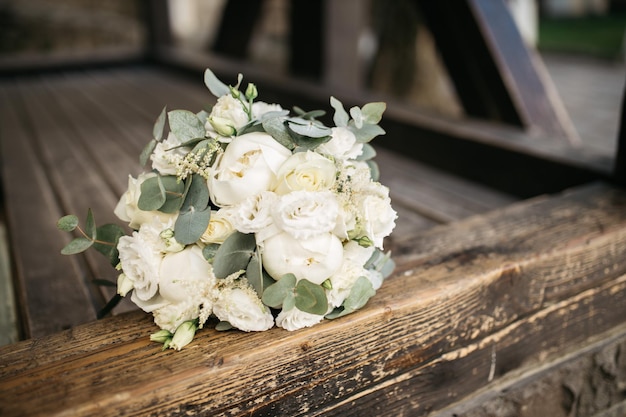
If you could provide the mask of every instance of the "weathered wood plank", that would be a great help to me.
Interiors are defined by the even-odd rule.
[[[343,318],[291,333],[278,329],[257,333],[202,331],[183,352],[162,351],[146,337],[155,330],[148,317],[140,312],[106,319],[46,338],[21,342],[0,350],[0,399],[3,415],[49,415],[54,413],[112,415],[179,415],[202,412],[217,415],[392,415],[424,415],[463,397],[489,382],[491,372],[495,379],[570,347],[584,345],[590,338],[623,325],[626,309],[626,191],[599,184],[556,196],[539,198],[427,231],[420,236],[399,243],[398,269],[363,310]],[[491,359],[495,350],[496,362],[492,371]]]
[[[55,221],[65,213],[55,194],[54,187],[42,161],[40,142],[42,138],[30,128],[37,122],[25,110],[18,92],[8,87],[0,88],[0,106],[3,110],[0,126],[0,142],[2,159],[3,201],[6,208],[7,226],[11,242],[9,246],[13,258],[18,260],[13,266],[18,297],[17,304],[22,323],[22,333],[29,336],[37,336],[53,333],[96,318],[95,313],[83,281],[89,274],[81,257],[62,257],[59,253],[60,248],[69,241],[69,236],[59,236]],[[38,313],[33,315],[30,310],[35,305]],[[51,242],[57,242],[58,248],[51,249]]]

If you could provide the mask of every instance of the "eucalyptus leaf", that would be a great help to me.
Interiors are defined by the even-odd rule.
[[[209,190],[203,177],[197,174],[194,174],[188,178],[189,183],[189,187],[186,193],[185,199],[181,207],[181,211],[187,211],[193,207],[196,210],[204,210],[209,205]]]
[[[230,88],[225,84],[219,80],[216,76],[210,69],[206,69],[204,73],[204,80],[205,84],[209,90],[214,96],[218,98],[222,96],[230,93]]]
[[[372,180],[376,182],[379,181],[380,173],[379,167],[377,163],[373,160],[372,161],[371,159],[366,161],[367,164],[370,170],[370,176]]]
[[[79,223],[78,217],[75,215],[68,215],[61,217],[57,222],[57,228],[62,231],[69,232],[75,230]]]
[[[218,249],[213,262],[213,267],[214,273],[217,278],[225,278],[231,274],[241,270],[246,270],[253,254],[256,248],[256,242],[254,234],[246,234],[238,232],[233,232]]]
[[[363,307],[372,296],[375,295],[375,291],[372,286],[371,282],[366,277],[360,276],[353,286],[348,296],[340,307],[335,309],[324,317],[329,319],[333,319],[347,315]]]
[[[361,111],[365,122],[371,124],[375,124],[379,123],[382,119],[383,114],[386,109],[386,103],[382,102],[374,102],[365,104],[362,108]]]
[[[117,247],[118,242],[120,237],[124,236],[125,232],[123,228],[116,224],[105,224],[97,228],[97,241],[94,242],[93,247],[107,258],[112,265],[115,266],[119,263],[119,253]]]
[[[179,181],[177,177],[173,176],[161,176],[161,182],[165,191],[165,202],[157,209],[164,213],[175,213],[180,210],[183,203],[183,199],[185,196],[187,191],[188,183],[186,182]]]
[[[141,166],[145,166],[147,163],[151,154],[152,154],[157,144],[157,140],[152,139],[148,143],[143,149],[140,154],[140,158],[139,159]]]
[[[376,154],[376,152],[373,146],[372,146],[368,143],[364,143],[362,149],[362,153],[357,158],[357,160],[362,161],[370,160],[371,159],[375,158]]]
[[[153,137],[156,142],[161,141],[163,134],[166,118],[166,107],[163,107],[163,108],[153,126]]]
[[[283,304],[284,300],[291,294],[293,296],[297,280],[294,274],[289,273],[284,275],[276,282],[265,289],[262,296],[262,302],[266,305],[273,308],[280,308]]]
[[[248,281],[253,288],[257,294],[259,298],[261,298],[266,288],[273,284],[275,281],[262,269],[262,265],[259,258],[258,252],[255,252],[252,256],[246,270],[246,276]]]
[[[308,137],[313,138],[323,138],[331,135],[332,131],[331,129],[321,124],[316,122],[303,119],[295,118],[290,118],[287,122],[288,128],[299,135]]]
[[[348,113],[345,110],[342,103],[336,98],[331,96],[330,101],[331,106],[335,109],[333,120],[335,126],[340,127],[344,127],[348,125],[349,117]]]
[[[324,288],[320,285],[315,284],[305,279],[300,279],[296,285],[295,290],[295,306],[300,310],[312,314],[322,315],[326,313],[328,308],[328,302]]]
[[[90,238],[93,240],[96,239],[97,233],[97,231],[95,221],[93,214],[93,212],[90,207],[88,210],[85,228],[85,234]]]
[[[77,254],[83,252],[89,248],[93,245],[93,241],[87,238],[83,237],[77,237],[69,243],[61,250],[61,254],[66,255],[72,255]]]
[[[267,119],[262,122],[263,129],[276,140],[276,141],[290,150],[294,148],[294,142],[287,129],[282,118],[275,118]]]
[[[213,263],[215,256],[220,245],[216,243],[210,243],[205,246],[202,251],[203,256],[208,262]]]
[[[149,211],[158,210],[166,202],[166,194],[162,179],[160,175],[148,178],[141,183],[140,190],[140,194],[137,205],[140,210]]]
[[[370,141],[374,138],[380,135],[384,135],[386,133],[379,125],[369,124],[363,124],[361,128],[357,128],[352,124],[348,127],[355,135],[357,142],[362,143],[366,143]]]
[[[173,110],[168,113],[169,126],[172,132],[181,142],[185,142],[191,139],[203,137],[205,136],[206,132],[204,125],[195,114],[187,110]]]
[[[364,122],[364,118],[363,116],[360,108],[356,106],[355,106],[350,109],[350,116],[351,116],[356,127],[360,129],[363,126]]]
[[[220,331],[225,331],[230,330],[234,328],[228,321],[219,321],[215,327],[215,330]]]
[[[183,212],[181,211],[176,221],[174,228],[176,241],[181,244],[186,245],[197,242],[206,230],[210,221],[211,211],[208,207],[203,210],[196,210],[193,206],[187,211]]]

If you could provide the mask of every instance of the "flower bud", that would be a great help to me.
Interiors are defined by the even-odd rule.
[[[123,273],[118,276],[117,285],[117,293],[123,297],[130,291],[134,288],[134,286],[133,281],[128,278],[124,273]]]
[[[198,329],[197,320],[190,320],[186,321],[179,325],[175,332],[169,347],[173,349],[180,350],[192,341],[195,335],[196,330]]]
[[[163,329],[159,331],[150,335],[150,340],[156,342],[161,343],[165,343],[167,340],[172,338],[172,333],[167,330]]]
[[[179,252],[183,250],[185,246],[177,241],[174,236],[174,231],[170,228],[163,230],[160,234],[161,239],[163,240],[166,247],[166,251],[174,253],[175,252]]]
[[[246,90],[245,95],[246,99],[250,100],[254,100],[258,95],[258,91],[255,85],[251,83],[249,83]]]
[[[233,125],[231,120],[214,116],[209,117],[209,121],[211,125],[215,130],[219,134],[227,137],[232,136],[236,134],[236,130]]]

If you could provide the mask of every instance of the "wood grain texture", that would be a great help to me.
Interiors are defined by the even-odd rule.
[[[491,372],[495,380],[525,366],[530,366],[623,324],[626,311],[626,191],[598,184],[554,196],[547,196],[432,229],[418,237],[398,243],[397,270],[365,308],[349,316],[295,332],[278,329],[257,333],[201,331],[195,340],[181,352],[164,351],[147,340],[155,328],[146,314],[135,312],[81,326],[53,336],[22,342],[0,350],[0,408],[2,415],[239,415],[394,415],[422,416],[467,396],[489,382]]]

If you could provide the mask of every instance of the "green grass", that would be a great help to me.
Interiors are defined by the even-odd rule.
[[[626,14],[613,14],[606,16],[594,16],[579,18],[541,19],[539,23],[538,42],[538,48],[543,51],[574,53],[609,59],[618,59],[623,58],[623,45],[626,27]]]

